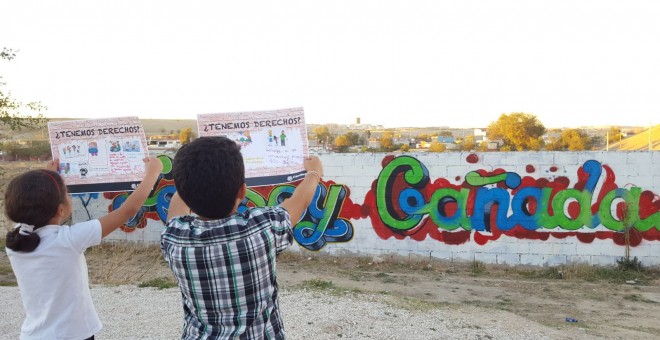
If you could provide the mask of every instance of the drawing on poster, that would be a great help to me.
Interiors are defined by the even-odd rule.
[[[141,179],[144,172],[144,164],[142,160],[146,155],[146,139],[140,122],[137,117],[122,117],[107,119],[80,120],[49,122],[48,127],[51,145],[52,157],[60,159],[59,172],[63,177],[71,193],[132,190]]]
[[[216,136],[224,136],[233,140],[240,145],[245,165],[247,184],[251,186],[270,185],[296,181],[304,176],[303,159],[308,156],[308,142],[303,108],[292,108],[267,111],[203,114],[197,115],[198,127],[198,133],[199,137]]]

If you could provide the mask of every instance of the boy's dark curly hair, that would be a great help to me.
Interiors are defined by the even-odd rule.
[[[233,208],[240,189],[245,182],[245,173],[243,159],[239,145],[226,137],[203,137],[181,147],[175,155],[172,172],[178,194],[193,212],[204,218],[217,219],[229,216]]]

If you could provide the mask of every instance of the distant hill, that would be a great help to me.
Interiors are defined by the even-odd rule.
[[[645,150],[649,150],[649,129],[647,129],[642,132],[627,138],[619,142],[609,145],[609,151],[628,151]],[[660,150],[660,124],[650,128],[651,143],[651,150]],[[606,148],[602,149],[606,151]]]
[[[158,135],[170,133],[172,131],[177,133],[186,128],[192,128],[193,132],[197,135],[197,121],[194,119],[140,119],[141,122],[147,136],[154,135]]]
[[[172,131],[177,134],[182,130],[186,128],[191,128],[196,135],[197,131],[197,121],[193,119],[140,119],[140,120],[145,131],[146,136],[168,134]],[[22,129],[18,131],[12,131],[6,126],[0,124],[0,139],[3,135],[12,139],[19,140],[44,140],[48,138],[47,127],[36,129]],[[50,118],[49,121],[53,122],[57,121],[76,120],[80,120],[75,118]]]

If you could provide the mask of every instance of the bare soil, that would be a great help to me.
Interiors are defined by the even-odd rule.
[[[335,294],[370,292],[387,295],[403,307],[413,309],[441,308],[450,310],[462,305],[469,305],[482,311],[476,318],[486,324],[495,321],[493,315],[511,315],[513,320],[528,319],[531,328],[537,323],[555,330],[565,338],[577,338],[634,339],[660,339],[660,323],[656,320],[660,312],[660,274],[657,268],[653,269],[622,271],[612,268],[599,268],[584,266],[570,266],[547,268],[508,267],[479,263],[454,263],[440,260],[414,259],[385,256],[368,257],[334,256],[304,251],[300,253],[286,252],[278,258],[278,277],[281,287],[288,289],[309,288],[330,291]],[[154,286],[173,285],[172,275],[162,259],[159,248],[153,245],[121,244],[105,243],[86,252],[91,284],[109,285],[128,284]],[[16,285],[15,279],[4,250],[4,236],[0,236],[0,285]],[[34,164],[12,165],[10,170],[4,162],[2,166],[11,174]],[[577,323],[566,322],[566,318],[577,319]]]

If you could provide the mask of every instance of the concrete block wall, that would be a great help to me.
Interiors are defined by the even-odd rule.
[[[344,202],[327,202],[322,196],[319,201],[326,205],[318,209],[328,216],[334,211],[338,211],[336,219],[332,221],[320,238],[326,241],[313,243],[297,236],[293,252],[303,249],[334,254],[381,255],[397,255],[515,265],[520,264],[541,266],[580,263],[595,265],[611,265],[624,255],[626,248],[617,207],[625,202],[639,210],[630,227],[630,254],[640,259],[644,265],[660,265],[660,152],[509,152],[469,153],[463,152],[384,154],[325,154],[320,156],[324,165],[324,185],[327,190],[346,190]],[[500,189],[499,194],[511,204],[519,189],[530,186],[552,192],[546,206],[538,202],[526,206],[528,210],[526,217],[534,221],[525,228],[511,218],[515,208],[509,206],[506,216],[494,216],[486,223],[488,230],[475,230],[475,215],[480,195]],[[157,243],[164,223],[157,213],[165,207],[151,206],[127,226],[109,235],[109,240]],[[443,211],[429,203],[434,193],[441,189],[468,190],[467,199],[457,204],[465,207],[463,224],[453,230],[449,225],[432,221],[432,213],[447,218],[461,216],[456,208]],[[74,222],[99,217],[112,209],[112,195],[99,194],[94,197],[75,197]],[[547,207],[557,193],[569,193],[573,195],[587,192],[591,198],[588,214],[581,214],[576,199],[568,199],[564,212],[549,211]],[[548,215],[565,214],[570,221],[581,217],[591,225],[571,226],[568,221],[552,227],[544,226],[542,213]],[[416,188],[403,175],[395,176],[396,172],[404,173],[412,169],[428,171],[427,183]],[[520,186],[511,187],[495,177],[501,173],[522,179]],[[420,192],[424,202],[400,198],[404,190]],[[619,196],[609,208],[600,205],[607,193]],[[400,204],[415,205],[424,211],[406,213]],[[471,183],[466,177],[471,173],[490,183]],[[601,223],[599,213],[614,216],[611,222]],[[406,221],[419,217],[420,223],[411,226]],[[499,217],[511,225],[499,225]],[[586,172],[585,164],[589,164],[595,168]],[[382,197],[392,207],[383,206]],[[167,199],[157,204],[167,204]],[[588,183],[595,185],[590,190]]]

